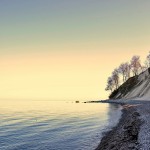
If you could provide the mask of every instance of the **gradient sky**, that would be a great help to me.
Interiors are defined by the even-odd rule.
[[[111,73],[114,68],[118,66],[122,62],[129,61],[134,54],[140,55],[143,61],[150,49],[150,0],[90,0],[1,0],[0,3],[0,99],[27,99],[66,100],[84,100],[103,99],[107,98],[108,94],[104,89],[105,89],[107,78]]]

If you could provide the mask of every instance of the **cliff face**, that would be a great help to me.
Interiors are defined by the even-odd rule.
[[[130,78],[116,90],[113,92],[112,93],[109,97],[111,99],[133,99],[146,100],[150,100],[150,67],[149,69],[137,76],[132,77]]]

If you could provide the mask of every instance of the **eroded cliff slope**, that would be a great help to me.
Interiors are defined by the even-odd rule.
[[[146,100],[150,100],[150,68],[148,69],[144,72],[139,75],[129,78],[126,82],[121,85],[118,89],[113,92],[112,93],[109,97],[111,99],[133,99]]]

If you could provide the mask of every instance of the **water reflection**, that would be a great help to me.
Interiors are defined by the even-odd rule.
[[[108,116],[108,120],[110,125],[113,126],[113,125],[118,123],[118,119],[115,118],[120,118],[122,114],[121,109],[122,111],[122,106],[118,104],[110,103],[112,104],[108,104],[108,113],[107,111]]]
[[[79,150],[83,149],[90,150],[95,148],[98,144],[102,136],[102,132],[106,130],[106,128],[111,127],[110,124],[115,122],[110,121],[112,120],[117,122],[117,118],[115,114],[118,110],[118,106],[107,104],[95,103],[77,103],[57,101],[56,102],[48,101],[4,101],[0,103],[0,145],[1,145],[0,149],[13,149],[17,150],[25,148],[28,149],[42,149],[46,148],[55,150],[62,149],[68,150],[73,149]],[[113,114],[115,117],[112,119]]]

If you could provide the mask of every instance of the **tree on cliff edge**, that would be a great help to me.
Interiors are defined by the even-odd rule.
[[[139,73],[140,68],[141,70],[140,56],[133,56],[131,60],[131,68],[134,76],[138,75]]]
[[[124,82],[129,78],[130,78],[131,65],[127,62],[126,63],[122,63],[119,67],[119,69],[118,69],[120,74],[122,74],[123,78],[123,82]]]
[[[110,90],[112,92],[114,88],[114,82],[112,78],[113,77],[109,77],[107,81],[107,86],[105,90],[108,91]]]
[[[150,51],[148,55],[146,58],[146,62],[145,63],[147,62],[147,66],[149,69],[150,65]]]
[[[117,89],[119,86],[119,71],[120,70],[116,69],[112,72],[112,78],[114,82],[115,89]]]

